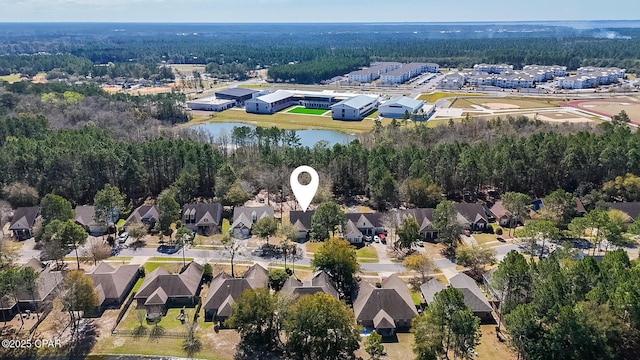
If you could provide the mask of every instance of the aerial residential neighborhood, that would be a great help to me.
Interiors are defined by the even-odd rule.
[[[640,21],[629,18],[640,11],[638,4],[618,1],[597,7],[571,0],[558,4],[445,3],[398,1],[393,3],[309,1],[202,2],[195,4],[141,1],[5,2],[0,15],[0,359],[408,360],[578,359],[629,360],[640,358],[640,80]]]

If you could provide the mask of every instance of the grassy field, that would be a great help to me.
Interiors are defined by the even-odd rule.
[[[329,111],[330,110],[320,109],[312,109],[301,107],[295,107],[287,111],[287,113],[297,114],[314,115],[322,115]]]
[[[159,261],[161,262],[146,262],[143,266],[145,270],[145,273],[148,274],[153,271],[159,267],[163,267],[164,268],[171,273],[178,271],[182,267],[182,263],[163,261]]]
[[[266,89],[271,88],[271,85],[265,84],[242,84],[237,86],[240,88],[257,89]]]
[[[21,77],[20,74],[11,74],[9,75],[0,76],[0,81],[6,81],[10,83],[19,82]]]
[[[192,75],[193,71],[196,70],[200,72],[201,73],[205,72],[206,65],[190,64],[172,64],[167,66],[171,67],[174,71],[176,71],[180,72],[186,75]]]
[[[262,114],[252,114],[239,110],[230,109],[213,115],[198,113],[192,113],[193,119],[183,126],[190,126],[210,122],[237,122],[264,127],[276,127],[289,130],[302,130],[311,129],[332,130],[350,133],[367,132],[373,129],[374,122],[370,120],[354,121],[341,121],[333,120],[329,117],[324,117],[313,115],[278,113],[270,115]],[[383,125],[387,125],[392,121],[388,119],[382,119]]]
[[[324,243],[322,242],[312,242],[310,241],[306,243],[306,252],[309,253],[314,253],[318,251],[320,246]]]
[[[458,93],[438,92],[434,92],[436,93],[428,94],[423,94],[418,97],[418,100],[420,100],[428,102],[433,103],[443,98],[457,97],[478,96],[484,96],[484,94],[466,93]]]
[[[492,104],[503,104],[514,109],[530,109],[556,107],[557,105],[556,101],[536,98],[516,98],[512,97],[486,98],[487,97],[479,98],[468,98],[464,97],[455,99],[450,107],[457,108],[472,108],[472,105],[478,105],[490,109],[495,108]]]
[[[359,249],[355,252],[359,261],[364,262],[371,261],[376,262],[379,260],[377,252],[375,248],[371,246],[366,246]]]

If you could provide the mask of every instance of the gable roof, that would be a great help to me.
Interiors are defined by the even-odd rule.
[[[475,312],[490,312],[493,310],[491,306],[482,291],[471,277],[463,273],[460,273],[449,279],[450,284],[463,292],[465,305]]]
[[[311,231],[311,220],[315,210],[311,210],[306,212],[300,211],[291,211],[289,216],[291,224],[293,224],[296,229],[300,231]]]
[[[38,272],[42,272],[43,271],[45,266],[44,265],[39,259],[35,258],[31,258],[24,266],[25,267],[31,267]]]
[[[75,211],[74,221],[81,225],[86,227],[98,225],[95,219],[95,207],[92,205],[80,205],[75,208],[74,213]]]
[[[256,221],[266,217],[267,218],[274,218],[274,210],[272,206],[250,207],[243,207],[235,207],[234,210],[232,229],[245,227],[251,229],[254,222],[254,213]]]
[[[242,278],[234,278],[223,272],[216,276],[212,281],[205,300],[203,304],[203,308],[208,309],[213,309],[217,310],[219,316],[226,316],[219,312],[225,306],[231,306],[241,296],[243,292],[249,289],[254,289],[266,286],[268,281],[268,271],[258,264],[255,264],[247,270]]]
[[[287,292],[297,296],[310,295],[321,292],[330,295],[338,300],[339,296],[334,283],[327,273],[324,271],[318,271],[310,281],[302,282],[300,280],[293,278],[289,278],[282,287],[281,291]]]
[[[373,228],[382,227],[382,213],[377,212],[375,213],[346,213],[345,216],[347,221],[351,221],[359,228]]]
[[[447,288],[446,286],[436,279],[434,278],[423,284],[420,287],[422,295],[426,303],[429,304],[433,301],[435,294]]]
[[[454,205],[456,210],[467,222],[472,223],[476,223],[482,220],[486,223],[488,223],[488,219],[486,215],[485,209],[482,205],[474,203],[455,203]]]
[[[346,224],[346,230],[344,236],[346,238],[359,238],[363,236],[362,232],[360,231],[353,221],[349,220],[348,220]]]
[[[412,299],[407,285],[398,278],[396,274],[394,274],[382,282],[382,288],[376,288],[367,282],[361,281],[359,291],[355,300],[353,306],[357,321],[373,321],[375,317],[379,315],[380,310],[384,310],[388,316],[394,320],[402,320],[411,319],[418,315],[417,311]]]
[[[409,209],[398,211],[397,216],[398,216],[397,220],[399,224],[407,217],[413,217],[420,226],[420,232],[433,230],[433,216],[434,208],[416,208],[414,209]]]
[[[331,106],[333,108],[339,106],[345,106],[350,107],[355,109],[359,109],[377,101],[377,99],[366,95],[358,95],[342,101]]]
[[[223,209],[221,203],[193,203],[184,205],[183,210],[183,216],[190,213],[195,211],[195,217],[194,215],[195,224],[199,226],[206,225],[210,225],[219,226],[221,222],[222,212]]]
[[[105,262],[101,262],[92,273],[87,274],[93,280],[95,288],[100,287],[104,294],[104,299],[118,299],[123,295],[131,281],[138,276],[139,265],[120,265],[117,269],[113,267]]]
[[[159,213],[156,205],[142,205],[135,209],[129,216],[126,221],[124,225],[125,226],[129,225],[135,222],[143,222],[156,221],[159,217]]]
[[[396,328],[394,320],[385,310],[382,309],[381,308],[374,318],[373,320],[374,326],[377,329],[392,329]]]
[[[502,199],[495,202],[495,203],[490,209],[491,213],[498,219],[505,217],[510,217],[511,213],[507,210],[504,207]]]
[[[32,207],[20,207],[15,210],[12,220],[10,224],[9,230],[27,230],[32,228],[40,212],[40,208],[37,206]]]
[[[24,287],[16,292],[16,298],[20,301],[42,301],[53,291],[54,291],[63,280],[65,275],[60,271],[53,271],[49,268],[35,268],[39,275],[35,282],[35,287],[33,290],[33,294]],[[36,262],[30,261],[26,266],[36,265]]]
[[[606,203],[612,209],[618,210],[623,212],[629,215],[631,221],[637,218],[640,214],[640,202],[617,202],[613,203]]]
[[[159,267],[146,276],[135,297],[137,299],[147,299],[157,291],[161,288],[167,298],[182,297],[192,297],[196,295],[202,278],[203,270],[203,266],[193,261],[186,265],[179,274],[171,274],[166,269]]]
[[[422,101],[418,100],[405,96],[399,96],[401,97],[396,97],[389,100],[383,104],[384,106],[393,105],[398,105],[408,107],[413,109],[417,109],[421,107],[424,103]]]

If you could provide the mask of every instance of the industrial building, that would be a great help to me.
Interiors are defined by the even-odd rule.
[[[398,119],[403,118],[406,113],[411,114],[415,114],[420,113],[420,119],[427,120],[435,111],[435,105],[425,105],[422,101],[410,98],[410,97],[403,96],[391,99],[379,106],[379,114],[381,117]]]
[[[244,105],[247,100],[251,99],[256,96],[259,92],[253,89],[239,88],[231,88],[215,92],[215,96],[217,99],[228,100],[233,100],[240,106]]]
[[[216,111],[217,112],[223,111],[233,107],[237,104],[235,100],[230,100],[218,99],[214,97],[209,97],[188,101],[187,103],[187,107],[192,110]]]
[[[366,95],[358,95],[331,106],[332,114],[332,118],[335,120],[362,120],[367,115],[374,111],[378,104],[379,98]]]

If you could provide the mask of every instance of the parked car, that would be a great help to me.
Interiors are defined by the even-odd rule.
[[[129,236],[127,232],[124,232],[120,234],[118,238],[118,242],[121,244],[126,242],[127,241]]]
[[[424,242],[422,241],[417,241],[416,244],[418,247],[424,247]]]
[[[374,242],[379,243],[380,243],[380,237],[377,235],[376,234],[373,238]]]
[[[256,256],[263,256],[264,254],[264,253],[263,249],[255,249],[251,251],[251,255]]]

